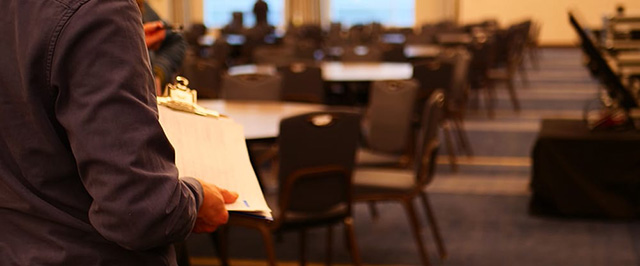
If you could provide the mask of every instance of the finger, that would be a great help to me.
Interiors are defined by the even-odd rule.
[[[237,199],[239,195],[237,192],[231,191],[224,189],[220,188],[220,192],[222,196],[225,203],[225,204],[234,203]]]
[[[159,30],[163,28],[164,28],[164,26],[162,22],[158,21],[153,21],[155,22],[151,22],[145,23],[143,26],[145,35]]]
[[[145,35],[145,41],[148,48],[151,48],[159,44],[164,40],[165,36],[165,35],[164,31],[159,31],[151,34]]]

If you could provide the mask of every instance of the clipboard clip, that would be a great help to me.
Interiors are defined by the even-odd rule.
[[[191,113],[203,116],[219,118],[225,116],[215,111],[207,109],[197,104],[197,91],[188,88],[189,80],[181,76],[177,76],[175,84],[167,84],[165,90],[164,96],[157,96],[157,104],[176,110]]]

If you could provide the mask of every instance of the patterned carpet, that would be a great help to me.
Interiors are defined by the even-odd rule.
[[[505,89],[499,87],[496,117],[488,120],[485,110],[471,110],[465,123],[475,155],[471,158],[459,157],[459,171],[451,172],[447,155],[442,153],[438,158],[438,169],[436,178],[428,190],[450,255],[444,261],[437,258],[436,249],[422,212],[418,213],[425,227],[424,236],[432,265],[640,265],[640,222],[569,219],[532,216],[528,214],[530,167],[530,153],[538,131],[541,118],[580,118],[584,104],[596,98],[598,87],[581,64],[581,55],[579,49],[543,49],[539,70],[527,69],[529,83],[525,86],[519,79],[516,84],[523,111],[515,113],[512,109]],[[355,228],[361,256],[366,265],[421,265],[407,219],[400,204],[379,204],[380,217],[376,220],[372,219],[365,205],[355,207]],[[230,232],[232,265],[266,265],[263,245],[257,231],[233,227]],[[207,235],[192,235],[188,242],[192,265],[220,265]],[[281,240],[276,243],[277,256],[282,265],[297,265],[297,234],[283,234]],[[324,230],[309,231],[308,260],[319,266],[324,260]],[[334,237],[334,261],[339,265],[349,265],[350,260],[341,237]],[[342,234],[340,228],[334,235]]]

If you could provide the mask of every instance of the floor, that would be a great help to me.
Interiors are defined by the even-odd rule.
[[[513,112],[505,89],[498,88],[498,106],[495,118],[489,119],[484,109],[469,112],[465,124],[475,156],[458,158],[459,168],[456,172],[451,171],[447,155],[440,154],[436,178],[428,189],[449,254],[448,258],[440,261],[423,215],[424,236],[432,265],[640,265],[640,222],[570,219],[532,216],[528,214],[530,169],[531,165],[530,155],[542,118],[581,118],[584,105],[598,97],[598,86],[580,63],[582,59],[579,49],[542,49],[539,70],[527,68],[529,84],[517,81],[517,90],[523,109],[518,113]],[[362,259],[366,265],[421,265],[406,216],[399,204],[379,204],[380,218],[373,220],[366,206],[356,205],[354,218],[358,243]],[[266,265],[263,246],[257,231],[231,228],[230,252],[232,265]],[[192,235],[187,242],[193,266],[220,265],[207,235]],[[297,234],[283,234],[276,244],[277,256],[282,265],[297,265]],[[324,260],[324,230],[311,230],[307,247],[308,259],[314,265],[320,265]],[[341,237],[334,237],[334,265],[349,265],[350,259]]]

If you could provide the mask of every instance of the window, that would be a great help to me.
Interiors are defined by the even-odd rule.
[[[378,22],[384,25],[400,27],[413,27],[414,23],[415,11],[414,0],[396,0],[392,1],[386,0],[333,0],[330,7],[331,17],[331,21],[336,22],[340,22],[344,25],[365,24],[373,22]]]
[[[228,24],[232,18],[232,13],[237,11],[243,13],[243,23],[245,27],[252,27],[255,23],[255,18],[253,12],[253,7],[256,1],[257,0],[235,0],[231,1],[227,0],[203,0],[203,17],[205,25],[209,28],[221,28]],[[268,5],[269,10],[268,15],[268,23],[275,26],[282,23],[284,15],[284,0],[264,0]]]

